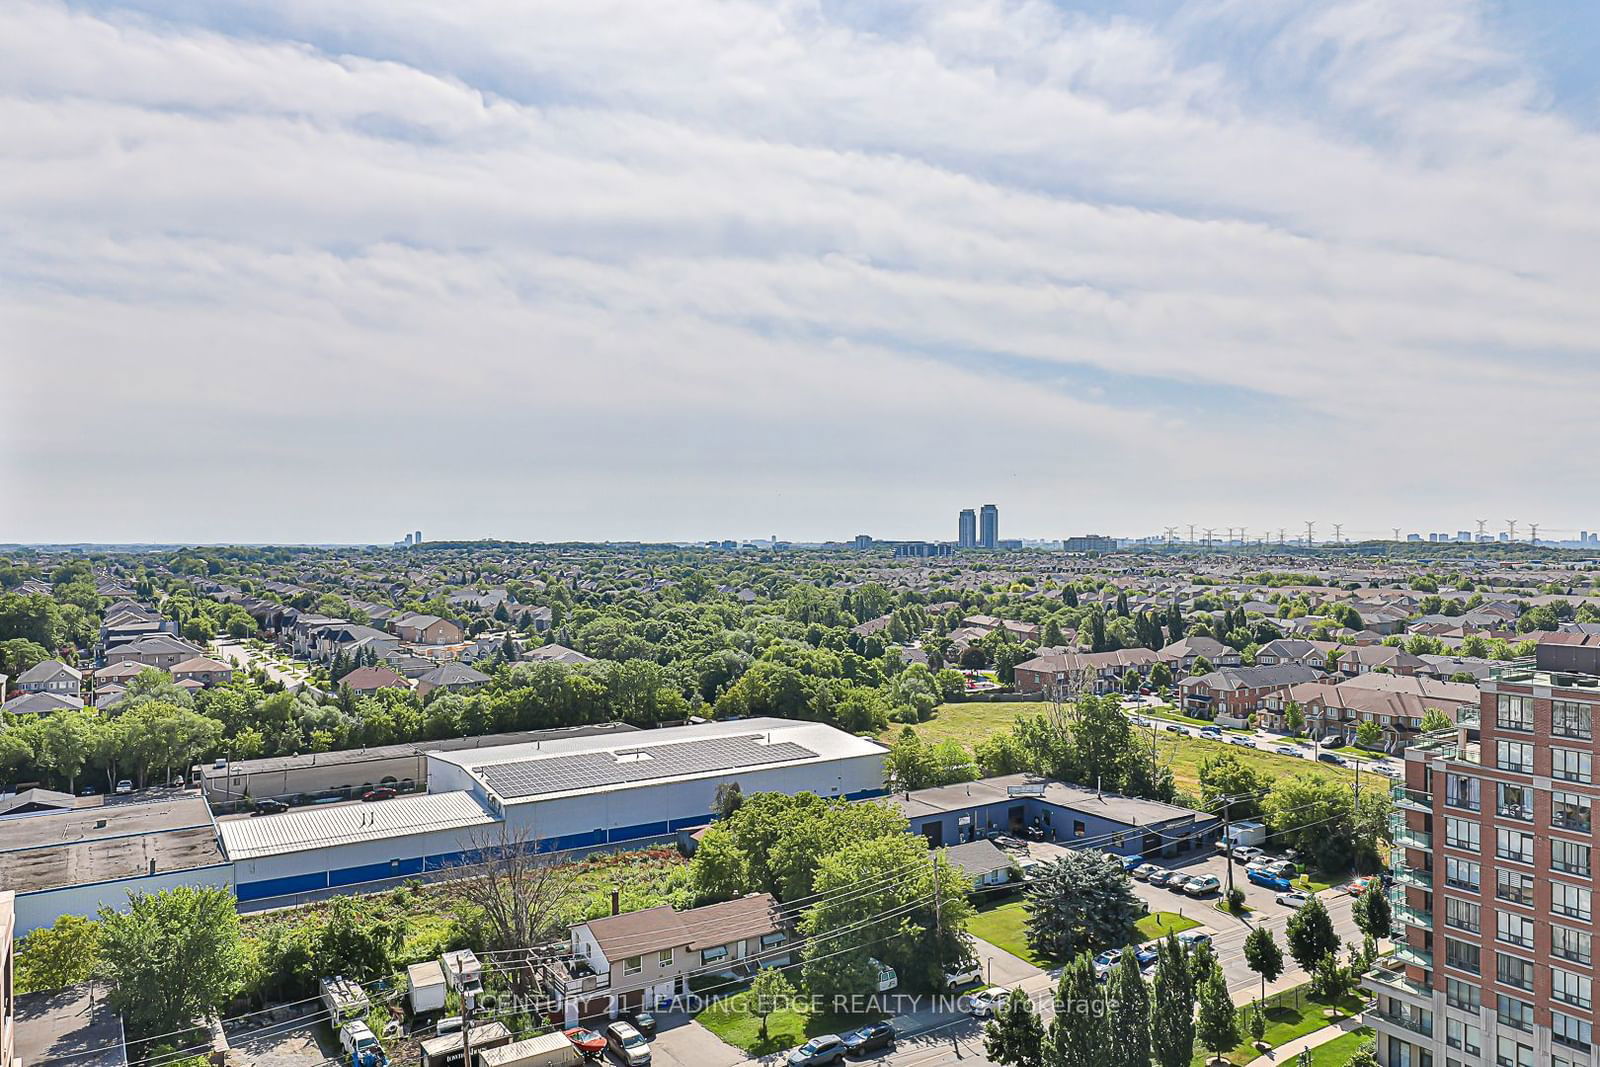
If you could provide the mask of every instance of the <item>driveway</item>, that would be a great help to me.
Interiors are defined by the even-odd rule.
[[[229,1032],[229,1044],[241,1061],[255,1067],[314,1067],[344,1058],[342,1051],[333,1039],[327,1025],[317,1021],[318,1015],[307,1017],[286,1014],[281,1020],[275,1012],[253,1018],[250,1027]]]
[[[275,655],[287,656],[282,653],[263,654],[245,643],[234,640],[221,639],[214,643],[218,658],[239,668],[247,670],[260,666],[271,679],[292,690],[305,683],[308,670],[304,665],[297,663],[286,669],[272,662]]]

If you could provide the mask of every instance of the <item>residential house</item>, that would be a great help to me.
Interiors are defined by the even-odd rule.
[[[559,644],[550,644],[528,650],[520,657],[525,661],[537,662],[545,661],[571,664],[593,662],[593,659],[575,650]]]
[[[457,662],[449,662],[441,665],[419,677],[416,682],[415,689],[419,696],[425,697],[436,689],[443,689],[449,692],[464,692],[479,688],[491,681],[489,676],[467,665]]]
[[[1246,722],[1251,714],[1262,708],[1267,695],[1298,683],[1317,680],[1321,677],[1318,671],[1300,664],[1278,664],[1267,666],[1224,668],[1202,676],[1185,678],[1179,682],[1182,708],[1189,714],[1239,724]]]
[[[1286,663],[1297,663],[1320,670],[1326,668],[1329,654],[1340,647],[1337,643],[1296,638],[1281,638],[1263,644],[1256,650],[1255,661],[1256,666],[1268,666]]]
[[[125,660],[94,670],[93,681],[97,691],[104,687],[113,685],[124,687],[137,676],[145,671],[154,669],[146,664]]]
[[[433,615],[419,615],[415,614],[393,620],[394,634],[404,641],[421,645],[443,645],[460,643],[464,637],[464,631],[456,622]]]
[[[579,1015],[597,1014],[595,1007],[609,1013],[653,1006],[689,991],[688,976],[704,974],[750,974],[758,967],[790,963],[790,935],[783,912],[771,894],[760,893],[680,912],[666,905],[591,920],[570,928],[570,959],[556,966],[557,991],[564,999],[577,1001]]]
[[[1454,721],[1464,714],[1470,717],[1477,709],[1479,697],[1477,686],[1439,681],[1430,678],[1372,674],[1346,680],[1327,680],[1299,684],[1268,696],[1258,718],[1261,725],[1270,730],[1285,730],[1285,711],[1290,700],[1299,705],[1305,715],[1307,732],[1316,737],[1335,737],[1354,742],[1361,722],[1375,722],[1382,730],[1381,749],[1397,753],[1417,735],[1428,710],[1437,709]]]
[[[0,710],[12,715],[45,714],[63,710],[80,709],[85,705],[80,698],[62,694],[43,692],[31,692],[15,697],[0,705]]]
[[[108,662],[124,663],[131,662],[166,670],[177,664],[201,655],[202,649],[169,634],[152,634],[116,646],[106,652]]]
[[[976,615],[961,620],[961,627],[976,630],[983,634],[1004,628],[1010,636],[1024,643],[1038,642],[1041,632],[1040,627],[1035,624],[1012,620],[1007,620],[985,615]]]
[[[1098,695],[1122,689],[1124,676],[1131,671],[1144,676],[1158,660],[1158,654],[1152,650],[1139,647],[1096,653],[1072,653],[1036,657],[1018,664],[1014,667],[1014,684],[1017,692],[1068,695],[1088,690]]]
[[[1351,647],[1340,650],[1335,671],[1346,678],[1377,671],[1386,671],[1393,674],[1408,675],[1416,673],[1418,668],[1427,666],[1424,661],[1398,647],[1380,644]]]
[[[370,665],[358,668],[343,676],[338,683],[341,687],[347,686],[358,695],[370,694],[384,688],[409,689],[411,685],[406,678],[391,668],[379,665]]]
[[[1453,680],[1457,674],[1470,674],[1477,683],[1489,678],[1496,665],[1494,661],[1476,657],[1471,657],[1424,654],[1419,657],[1425,664],[1414,671],[1418,675],[1426,675],[1445,680]]]
[[[59,661],[47,660],[34,665],[17,677],[15,687],[26,693],[50,693],[78,698],[82,697],[82,672]]]
[[[197,683],[204,688],[209,688],[232,681],[234,670],[229,664],[211,658],[200,656],[179,663],[170,668],[174,681],[180,684],[187,682]]]
[[[969,841],[948,847],[943,850],[944,861],[962,870],[975,890],[979,892],[1008,883],[1012,877],[1013,868],[1011,859],[991,841],[986,838],[976,838]]]
[[[527,619],[523,625],[531,626],[536,633],[546,633],[553,627],[553,610],[546,606],[535,606],[533,607],[519,608],[516,614],[519,619]]]
[[[1198,659],[1203,658],[1214,668],[1242,666],[1242,659],[1239,652],[1213,638],[1205,636],[1195,636],[1170,643],[1157,652],[1158,659],[1170,668],[1175,679],[1189,674]]]

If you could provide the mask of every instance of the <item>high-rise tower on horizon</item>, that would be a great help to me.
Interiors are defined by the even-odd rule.
[[[975,548],[977,544],[977,519],[975,509],[964,509],[959,513],[957,547],[965,549]]]
[[[979,545],[984,548],[992,550],[998,547],[998,510],[995,504],[986,504],[981,507],[979,533]]]

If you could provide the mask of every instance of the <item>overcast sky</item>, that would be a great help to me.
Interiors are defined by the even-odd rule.
[[[953,537],[958,508],[998,503],[1003,537],[1155,532],[1167,524],[1382,532],[1541,522],[1541,537],[1600,525],[1594,421],[1600,400],[1600,97],[1591,59],[1600,37],[1595,5],[1417,0],[1036,3],[995,0],[614,3],[607,0],[296,0],[248,5],[190,0],[69,4],[7,0],[0,26],[0,541],[389,541],[419,527],[431,538],[618,539]]]

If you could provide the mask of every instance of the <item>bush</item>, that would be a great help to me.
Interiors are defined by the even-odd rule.
[[[1234,888],[1228,892],[1226,899],[1226,905],[1229,911],[1237,914],[1242,911],[1244,907],[1245,897],[1244,891],[1238,888]]]

